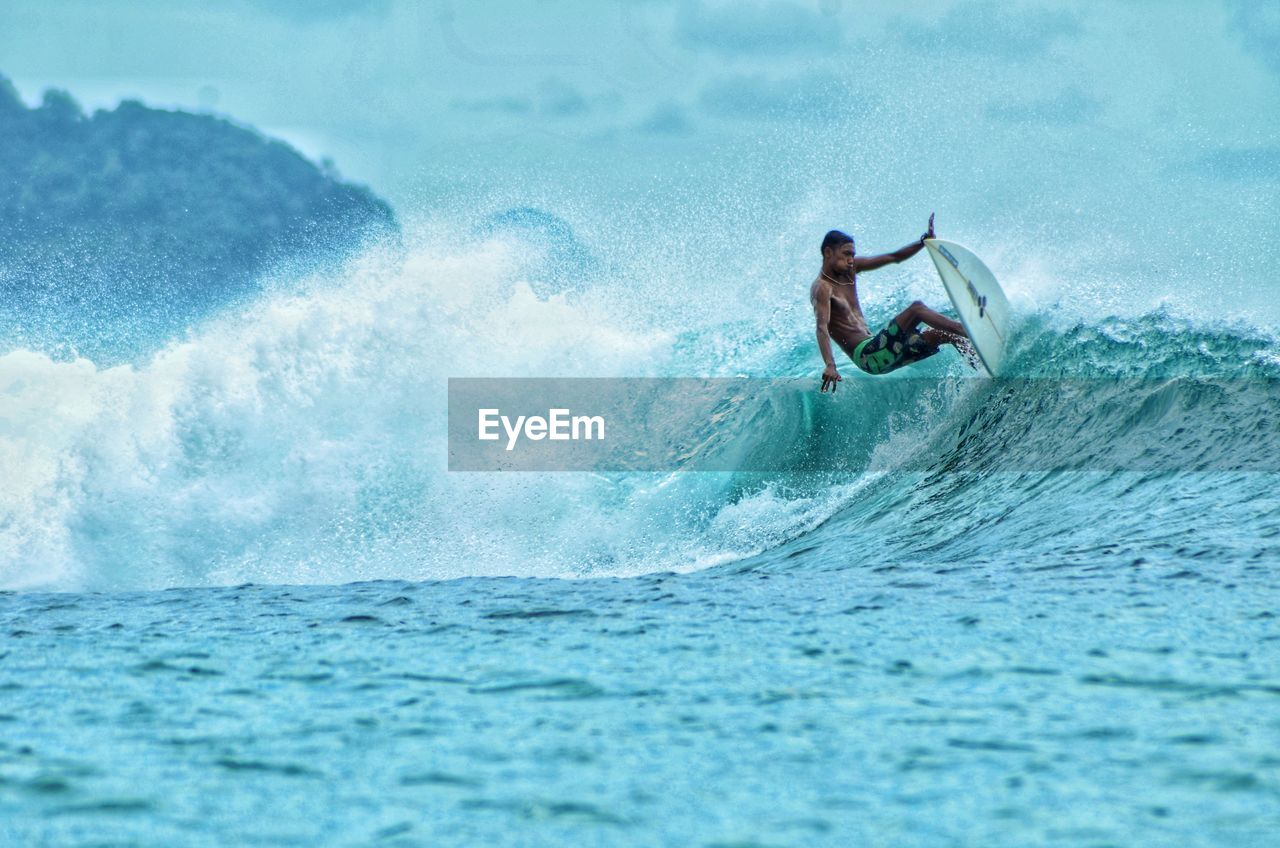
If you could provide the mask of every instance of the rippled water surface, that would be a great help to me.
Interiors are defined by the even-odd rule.
[[[484,579],[297,587],[250,586],[124,594],[8,594],[0,597],[0,835],[4,844],[220,845],[655,844],[682,845],[1271,845],[1280,827],[1280,659],[1274,575],[1257,563],[1138,562],[1106,547],[1048,561],[938,565],[849,552],[860,567],[798,567],[786,552],[737,567],[620,580]]]

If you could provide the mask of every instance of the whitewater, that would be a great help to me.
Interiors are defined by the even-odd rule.
[[[711,309],[703,296],[677,307],[682,280],[638,279],[635,268],[598,267],[569,230],[514,209],[515,227],[460,230],[424,223],[403,249],[376,247],[329,275],[273,280],[257,298],[216,315],[136,362],[109,367],[20,348],[0,356],[0,453],[8,476],[0,501],[0,585],[10,589],[109,590],[268,583],[337,583],[360,579],[443,579],[467,576],[622,576],[694,569],[763,556],[815,533],[820,548],[838,524],[865,528],[871,539],[904,524],[921,528],[902,535],[909,550],[928,550],[923,537],[958,538],[973,512],[1007,516],[1021,531],[977,546],[991,553],[1071,549],[1072,540],[1106,533],[1156,504],[1177,504],[1185,475],[1166,481],[1155,472],[1243,472],[1225,500],[1206,493],[1179,531],[1195,537],[1201,521],[1224,525],[1220,544],[1234,537],[1261,545],[1255,519],[1276,520],[1267,477],[1246,476],[1271,467],[1279,362],[1275,338],[1238,321],[1195,320],[1165,306],[1137,314],[1089,313],[1089,303],[1047,302],[1033,261],[1004,278],[1019,307],[1008,386],[977,379],[952,355],[913,368],[906,382],[851,384],[842,395],[805,401],[806,429],[823,433],[823,450],[861,455],[864,474],[765,478],[749,474],[449,474],[446,464],[446,380],[451,377],[812,377],[815,360],[801,266],[744,309]],[[905,274],[864,280],[864,304],[872,318],[916,297],[943,297],[925,262]],[[911,492],[936,484],[939,471],[967,470],[976,456],[998,457],[998,474],[953,486],[942,504],[930,493],[925,521]],[[897,474],[904,501],[882,529],[863,496],[872,476]],[[763,425],[783,458],[803,431],[786,409],[768,409]],[[1134,478],[1132,453],[1169,448],[1181,451],[1137,466],[1156,476]],[[1097,506],[1086,490],[1105,491],[1103,515],[1079,519]],[[721,440],[760,440],[760,432],[718,434]],[[957,454],[955,434],[974,436]]]

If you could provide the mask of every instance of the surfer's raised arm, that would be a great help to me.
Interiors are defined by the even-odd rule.
[[[934,214],[930,214],[927,231],[918,240],[891,253],[872,256],[860,257],[855,256],[853,260],[853,272],[858,272],[874,270],[888,265],[902,262],[918,253],[924,246],[924,240],[934,238]]]

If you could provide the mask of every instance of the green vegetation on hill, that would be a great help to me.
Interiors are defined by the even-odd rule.
[[[329,167],[317,167],[287,145],[216,117],[151,109],[131,100],[88,117],[65,91],[47,91],[39,108],[27,108],[7,79],[0,79],[0,351],[23,345],[63,354],[73,351],[105,359],[128,359],[154,348],[201,317],[256,290],[262,274],[281,264],[308,269],[344,258],[369,240],[398,231],[391,208],[367,189],[341,182]]]

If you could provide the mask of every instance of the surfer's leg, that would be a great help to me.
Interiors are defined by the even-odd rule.
[[[919,321],[907,324],[906,320],[912,316],[910,309],[895,318],[873,337],[861,343],[855,352],[855,363],[863,370],[873,374],[884,374],[935,355],[943,343],[956,345],[958,350],[965,342],[964,337],[943,330],[931,329],[920,332]]]
[[[964,337],[966,336],[963,326],[958,322],[947,317],[929,308],[921,301],[915,301],[894,319],[900,328],[909,330],[922,322],[932,328],[944,331]]]
[[[964,357],[970,366],[976,369],[979,363],[976,352],[969,341],[965,336],[934,329],[925,330],[921,335],[928,344],[938,347],[944,344],[950,344]]]
[[[959,350],[971,347],[966,337],[942,330],[932,329],[928,329],[921,334],[925,341],[934,346],[940,346],[944,344],[949,344],[955,347]]]

